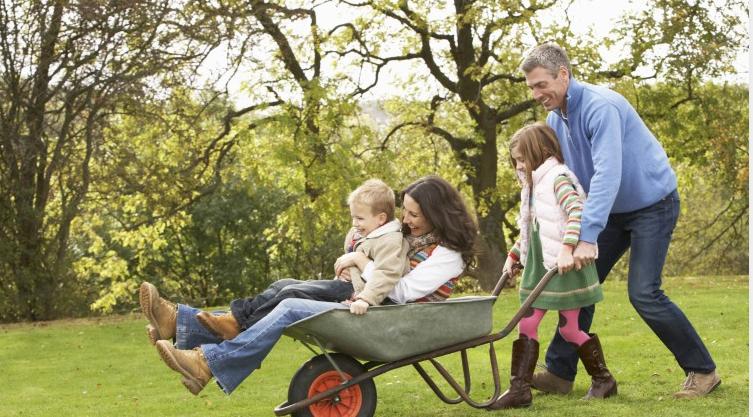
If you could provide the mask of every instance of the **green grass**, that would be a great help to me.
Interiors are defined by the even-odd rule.
[[[0,416],[270,416],[274,407],[285,399],[290,378],[299,366],[312,355],[304,346],[285,338],[278,344],[264,363],[232,396],[226,396],[212,383],[197,398],[189,394],[182,385],[178,375],[163,365],[144,333],[145,321],[137,314],[100,319],[63,321],[33,325],[23,324],[0,327]],[[710,416],[742,416],[748,414],[748,277],[690,277],[681,279],[666,279],[666,292],[684,311],[695,325],[714,357],[724,383],[710,397],[689,401],[674,400],[671,395],[682,383],[684,376],[671,355],[635,313],[627,300],[625,282],[608,282],[605,288],[605,301],[600,304],[594,329],[600,334],[609,366],[619,383],[619,396],[605,401],[581,401],[590,381],[581,367],[573,393],[565,397],[535,394],[532,408],[498,413],[507,416]],[[438,400],[411,366],[376,377],[378,396],[377,416],[490,416],[486,411],[474,409],[464,404],[449,406]],[[471,351],[474,399],[482,400],[490,395],[492,387],[487,348]],[[501,329],[519,305],[514,291],[507,291],[495,306],[495,329]],[[505,389],[509,370],[509,354],[513,335],[495,344]],[[546,344],[554,329],[556,318],[551,312],[541,325],[542,345]],[[459,359],[454,355],[442,359],[442,363],[457,371]]]

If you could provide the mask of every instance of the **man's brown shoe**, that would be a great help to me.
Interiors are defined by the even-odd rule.
[[[196,314],[196,318],[199,323],[216,336],[224,340],[230,340],[235,338],[240,332],[240,328],[234,316],[230,313],[215,315],[205,311]]]
[[[184,377],[182,381],[184,385],[192,394],[197,395],[206,385],[212,377],[212,375],[200,348],[196,348],[193,350],[180,350],[175,348],[170,341],[161,340],[156,343],[157,349],[163,361],[173,370],[179,373]]]
[[[679,398],[686,399],[700,397],[708,394],[718,387],[721,383],[721,380],[714,370],[711,373],[705,374],[693,372],[689,372],[683,386],[682,390],[674,394],[674,398]]]
[[[548,371],[545,367],[544,371],[533,374],[531,386],[535,389],[547,393],[563,395],[569,394],[572,390],[573,386],[573,382],[564,379]]]
[[[176,328],[177,306],[174,304],[160,297],[157,288],[153,285],[147,282],[143,282],[140,287],[139,299],[142,312],[151,324],[147,328],[147,333],[152,344],[155,344],[158,339],[164,340],[171,339],[175,336]]]

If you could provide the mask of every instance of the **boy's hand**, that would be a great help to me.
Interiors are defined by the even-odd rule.
[[[569,245],[563,245],[559,253],[557,261],[558,271],[560,275],[564,274],[574,269],[575,265],[575,261],[572,253],[574,248]]]
[[[336,279],[341,280],[339,281],[351,282],[350,272],[349,269],[343,269],[340,274],[336,276],[335,280]]]
[[[345,269],[351,266],[355,266],[355,258],[356,252],[352,252],[343,255],[338,258],[337,259],[334,264],[335,272],[336,276],[340,276],[341,272]]]
[[[369,306],[370,306],[369,303],[361,299],[357,299],[359,300],[353,301],[350,305],[350,313],[358,315],[362,315],[366,313]]]
[[[364,259],[368,262],[368,257],[364,254],[360,252],[353,252],[342,255],[335,262],[334,266],[335,270],[335,275],[338,276],[347,268],[353,266],[359,266],[358,262]]]

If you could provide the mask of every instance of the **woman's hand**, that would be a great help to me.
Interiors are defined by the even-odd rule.
[[[347,268],[352,266],[356,266],[362,271],[365,266],[370,260],[366,255],[360,252],[353,252],[342,255],[335,262],[334,266],[335,270],[335,275],[339,277],[342,272]]]
[[[361,299],[357,299],[357,300],[351,303],[350,306],[350,311],[352,314],[361,315],[365,314],[370,305],[369,304],[369,303]]]
[[[564,274],[574,269],[575,265],[575,261],[573,255],[573,247],[569,245],[563,245],[559,253],[557,261],[558,271],[560,275]]]

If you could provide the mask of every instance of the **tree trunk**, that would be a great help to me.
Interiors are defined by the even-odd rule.
[[[496,121],[489,112],[484,112],[477,122],[476,132],[485,139],[479,150],[477,165],[472,167],[473,171],[470,177],[473,193],[480,236],[478,244],[478,263],[475,275],[481,287],[486,290],[493,289],[502,272],[506,257],[507,249],[503,231],[503,221],[505,212],[498,197],[497,182],[498,157],[497,148]]]

